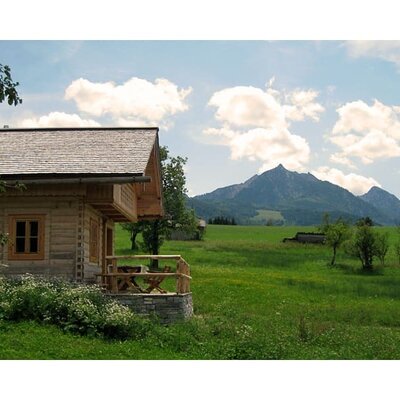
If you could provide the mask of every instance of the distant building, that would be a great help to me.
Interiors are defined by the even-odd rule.
[[[172,240],[201,240],[205,232],[206,226],[206,221],[202,219],[198,220],[197,228],[195,232],[186,232],[183,230],[177,229],[170,232],[169,239]]]

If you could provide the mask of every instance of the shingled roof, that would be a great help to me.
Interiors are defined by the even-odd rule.
[[[77,175],[116,176],[122,175],[143,176],[154,144],[158,142],[158,128],[47,128],[45,129],[0,129],[0,178],[17,176]]]

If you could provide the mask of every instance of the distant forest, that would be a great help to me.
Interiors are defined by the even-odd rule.
[[[217,217],[213,218],[209,218],[208,220],[208,224],[221,225],[237,225],[235,218],[221,217]]]

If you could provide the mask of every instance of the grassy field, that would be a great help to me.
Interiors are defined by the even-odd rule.
[[[396,262],[392,247],[387,259],[387,266],[371,274],[361,274],[359,262],[339,253],[337,267],[329,268],[330,252],[328,248],[318,245],[283,244],[282,239],[306,227],[226,226],[208,226],[204,240],[197,242],[166,242],[162,249],[162,254],[181,254],[191,265],[193,279],[192,283],[195,317],[189,322],[167,327],[154,326],[154,331],[139,341],[112,342],[64,334],[53,327],[27,322],[16,324],[1,322],[0,327],[0,358],[5,359],[389,359],[400,359],[400,269]],[[130,254],[129,233],[117,229],[116,246],[118,254]],[[395,228],[375,228],[389,231],[392,244],[397,238]]]

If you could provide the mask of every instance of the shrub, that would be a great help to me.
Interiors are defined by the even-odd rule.
[[[400,239],[395,245],[395,252],[397,260],[397,262],[400,266]]]
[[[84,335],[99,336],[114,339],[126,339],[130,337],[144,337],[149,330],[150,322],[137,316],[127,307],[123,306],[112,300],[106,298],[97,286],[75,285],[59,281],[48,281],[27,275],[19,280],[8,280],[4,278],[0,278],[0,319],[16,321],[25,320],[32,320],[54,324],[67,331]]]
[[[345,250],[348,254],[359,258],[362,264],[363,271],[371,271],[373,268],[373,258],[377,256],[383,266],[384,265],[384,261],[389,248],[389,235],[386,233],[374,232],[369,224],[361,224],[357,224],[355,233],[351,240],[347,241],[345,245]]]
[[[354,245],[358,256],[362,264],[363,270],[373,270],[373,260],[375,248],[375,236],[372,231],[371,227],[368,225],[361,225],[357,227],[354,239]]]
[[[387,254],[389,247],[389,234],[384,232],[380,233],[381,232],[374,232],[375,239],[374,240],[374,253],[380,261],[381,265],[384,266],[386,254]]]

